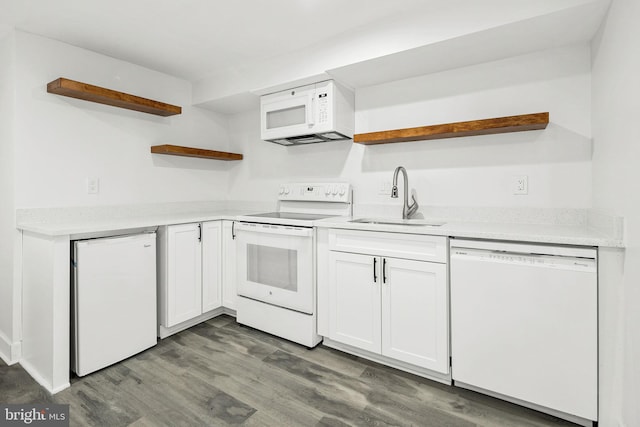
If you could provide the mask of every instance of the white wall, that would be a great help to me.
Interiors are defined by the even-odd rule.
[[[626,249],[622,261],[622,276],[619,281],[606,283],[607,289],[601,290],[615,296],[617,303],[613,308],[616,320],[605,333],[614,348],[616,362],[600,367],[605,370],[605,377],[615,385],[607,399],[602,426],[635,426],[640,425],[640,329],[640,227],[640,169],[637,164],[640,157],[640,130],[637,125],[640,114],[640,52],[637,47],[640,31],[637,20],[640,15],[640,3],[636,0],[613,0],[609,15],[592,44],[593,114],[594,153],[593,160],[593,187],[594,207],[625,218]]]
[[[160,144],[184,145],[226,151],[228,147],[227,118],[210,111],[191,107],[191,84],[183,80],[53,40],[13,30],[0,43],[0,211],[0,353],[6,353],[7,343],[14,343],[13,352],[18,354],[21,335],[21,234],[15,230],[15,208],[86,206],[166,202],[224,200],[226,196],[228,171],[234,166],[226,162],[150,154],[150,146]],[[46,93],[46,84],[59,77],[64,77],[177,105],[183,106],[182,115],[166,118]],[[86,189],[87,177],[95,177],[100,179],[100,194],[88,195]]]
[[[15,218],[14,197],[13,132],[14,110],[14,41],[12,32],[0,37],[0,356],[7,362],[12,361],[10,347],[13,342],[19,338],[14,335],[13,309],[15,292],[13,277]]]
[[[16,168],[16,208],[86,205],[105,205],[156,202],[170,202],[225,199],[228,172],[232,165],[218,161],[149,154],[150,146],[160,144],[185,145],[226,151],[228,144],[226,118],[206,110],[191,107],[191,86],[189,82],[53,40],[16,31],[16,63],[17,71],[16,100]],[[60,76],[184,107],[181,115],[166,118],[46,93],[46,84]],[[98,195],[87,195],[86,177],[100,178],[100,191]]]
[[[520,206],[589,208],[591,203],[590,58],[589,45],[583,44],[394,82],[360,89],[356,93],[356,133],[549,111],[551,122],[546,130],[540,131],[369,146],[344,141],[287,148],[261,141],[259,134],[259,117],[257,111],[231,116],[230,123],[233,149],[246,153],[245,161],[230,173],[231,198],[267,200],[274,197],[278,184],[292,180],[347,180],[354,185],[356,203],[398,205],[386,194],[378,194],[382,183],[391,181],[394,168],[402,164],[408,171],[410,186],[416,189],[421,206]],[[513,175],[527,175],[529,179],[529,196],[515,196],[509,191]]]

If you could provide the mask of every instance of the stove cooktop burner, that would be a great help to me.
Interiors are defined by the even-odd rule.
[[[335,216],[336,215],[328,215],[310,214],[287,212],[270,212],[268,213],[257,214],[245,215],[251,217],[257,217],[266,218],[283,219],[298,220],[311,221],[318,220]]]

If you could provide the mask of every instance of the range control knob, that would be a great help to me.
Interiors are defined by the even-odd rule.
[[[332,186],[331,192],[334,196],[338,194],[338,190],[337,186]]]
[[[289,187],[284,187],[284,194],[288,195],[290,192],[290,191]]]
[[[329,196],[331,194],[331,190],[329,185],[326,185],[324,188],[324,192],[326,196]]]
[[[339,191],[340,196],[344,196],[346,192],[346,188],[345,187],[341,187],[340,186]]]
[[[280,195],[284,194],[284,188],[282,185],[279,189],[279,193]]]

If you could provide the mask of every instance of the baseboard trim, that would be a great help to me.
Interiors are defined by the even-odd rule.
[[[186,321],[171,327],[166,327],[162,325],[159,325],[158,330],[158,337],[162,339],[166,338],[172,335],[194,326],[205,321],[223,314],[227,314],[227,309],[223,307],[220,307],[213,310]]]
[[[13,342],[9,341],[7,337],[0,331],[0,358],[8,365],[12,365],[18,363],[20,359],[21,355],[21,342]]]
[[[522,406],[566,420],[585,427],[592,427],[596,421],[583,418],[576,415],[570,414],[525,401],[488,390],[458,381],[454,381],[453,385],[457,387],[466,389],[490,396],[499,399]]]
[[[334,341],[324,336],[323,345],[330,348],[354,355],[387,366],[444,384],[451,385],[451,372],[445,374],[433,371],[388,357],[362,350],[352,346]]]
[[[221,315],[225,314],[233,317],[237,317],[237,313],[235,309],[228,308],[226,307],[222,307],[222,310],[220,314]]]
[[[53,395],[65,389],[70,387],[70,383],[68,382],[61,385],[55,388],[53,388],[51,384],[42,377],[38,370],[33,367],[30,363],[25,360],[21,360],[20,364],[25,371],[39,384],[48,392]]]

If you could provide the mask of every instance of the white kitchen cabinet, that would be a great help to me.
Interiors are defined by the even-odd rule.
[[[236,242],[234,232],[234,221],[222,220],[222,266],[222,304],[225,308],[236,311],[237,292],[236,285],[237,270],[236,265]]]
[[[162,324],[168,328],[202,314],[201,248],[199,240],[200,224],[182,224],[167,227],[166,237],[167,241],[166,270],[165,306],[164,308],[165,318]]]
[[[447,274],[446,264],[391,258],[382,258],[383,275],[382,292],[382,354],[389,357],[439,372],[445,373],[449,371],[448,344],[448,325]]]
[[[221,285],[221,238],[222,230],[220,220],[210,222],[173,225],[158,228],[159,247],[158,272],[160,287],[159,309],[160,319],[159,336],[163,338],[198,323],[203,320],[202,316],[221,307]]]
[[[329,300],[329,331],[331,339],[359,348],[379,354],[381,350],[381,307],[380,284],[378,280],[374,281],[373,275],[374,267],[377,271],[378,257],[366,255],[331,251],[329,257],[330,263]]]
[[[204,313],[222,306],[222,289],[221,285],[222,281],[222,227],[219,221],[201,223],[202,274],[202,312]]]
[[[327,304],[319,308],[328,312],[328,338],[335,342],[441,374],[449,374],[448,284],[446,258],[446,238],[440,237],[343,230],[329,232],[329,245],[327,289]],[[319,293],[324,291],[320,282]],[[397,258],[397,254],[408,258]]]

